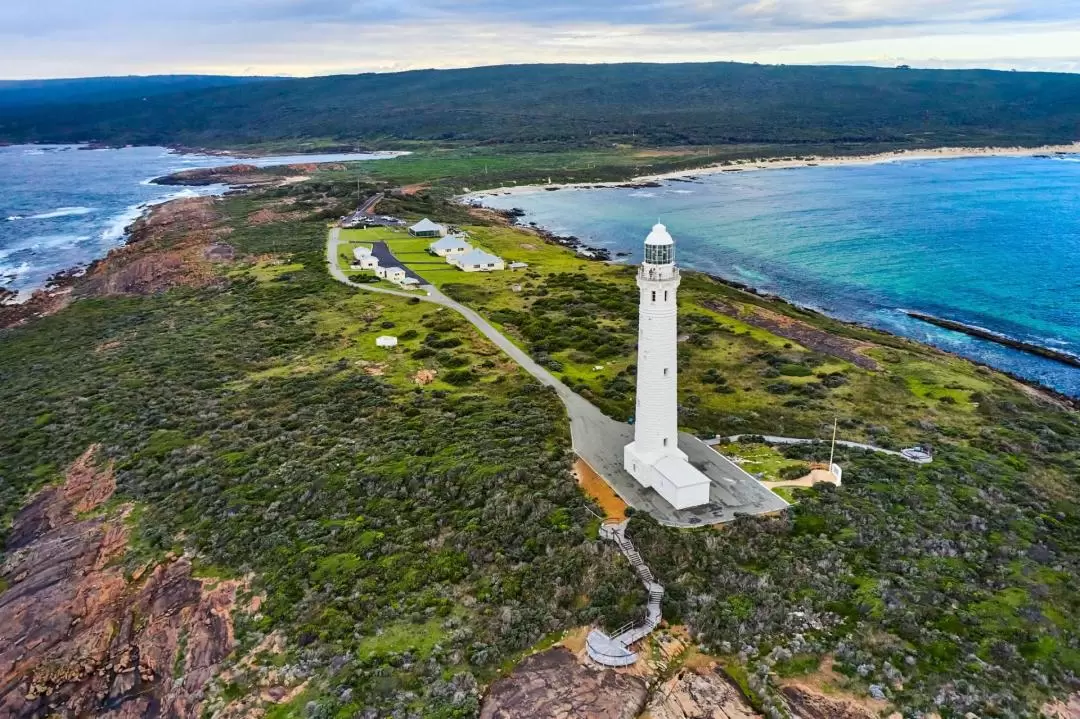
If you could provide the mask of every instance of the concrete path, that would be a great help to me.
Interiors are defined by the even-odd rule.
[[[768,444],[794,445],[799,444],[813,444],[819,442],[823,444],[829,444],[828,440],[783,437],[766,435],[743,435],[739,434],[726,437],[717,437],[703,442],[711,447],[721,444],[737,442],[743,438],[748,436],[752,437],[759,436]],[[891,450],[867,444],[841,440],[837,440],[836,444],[840,446],[874,452],[898,457],[917,464],[929,464],[932,460],[913,457],[908,456],[899,451]]]
[[[633,440],[633,426],[610,418],[559,380],[476,312],[448,297],[432,285],[420,286],[423,295],[354,283],[349,280],[336,261],[340,239],[340,229],[335,227],[330,231],[327,246],[327,261],[330,274],[338,281],[357,289],[419,299],[452,309],[459,313],[538,381],[554,390],[565,406],[570,420],[573,450],[632,508],[647,512],[663,524],[675,527],[690,528],[732,521],[738,514],[761,514],[785,509],[789,504],[746,472],[695,437],[680,432],[678,447],[688,454],[689,461],[711,479],[710,504],[686,510],[676,510],[653,490],[642,488],[623,467],[623,447]]]

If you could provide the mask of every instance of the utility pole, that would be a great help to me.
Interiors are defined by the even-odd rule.
[[[834,458],[836,442],[838,418],[834,418],[834,424],[832,440],[832,444],[830,454],[830,459],[829,464],[830,472],[834,462]]]

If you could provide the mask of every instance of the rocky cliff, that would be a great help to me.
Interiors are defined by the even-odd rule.
[[[605,669],[586,668],[567,648],[558,647],[528,657],[522,661],[510,676],[495,682],[490,688],[481,711],[480,719],[620,719],[635,719],[644,707],[647,694],[646,683],[640,678]]]
[[[209,585],[193,577],[188,560],[172,558],[146,566],[128,577],[118,564],[127,549],[128,531],[124,520],[131,508],[122,506],[103,511],[115,487],[111,466],[98,463],[96,448],[92,447],[68,469],[64,484],[43,489],[14,519],[0,578],[7,587],[0,595],[0,716],[16,719],[26,717],[101,717],[111,719],[143,717],[197,717],[204,689],[234,645],[231,614],[239,584],[233,580]]]
[[[715,666],[699,670],[683,670],[657,688],[649,701],[645,715],[650,719],[759,719],[760,715],[755,712],[740,692]]]

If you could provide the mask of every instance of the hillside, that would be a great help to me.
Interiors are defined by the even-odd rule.
[[[581,144],[621,141],[644,145],[717,144],[779,144],[834,147],[910,147],[955,144],[1035,144],[1070,141],[1080,136],[1080,76],[1064,74],[890,69],[856,67],[765,66],[725,63],[689,64],[536,65],[289,79],[158,94],[138,103],[89,97],[60,107],[0,108],[0,141],[95,141],[115,143],[158,143],[213,147],[318,139],[368,142],[409,140]]]
[[[263,81],[268,78],[194,75],[165,75],[161,76],[132,76],[31,80],[0,80],[0,108],[39,108],[44,105],[54,106],[81,103],[114,102],[119,100],[202,89],[232,86],[246,83]]]

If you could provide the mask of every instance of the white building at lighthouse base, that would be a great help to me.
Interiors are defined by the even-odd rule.
[[[710,481],[707,476],[694,467],[688,462],[685,454],[678,450],[661,454],[639,453],[634,442],[624,446],[624,468],[644,487],[653,489],[676,509],[685,509],[710,503]]]

